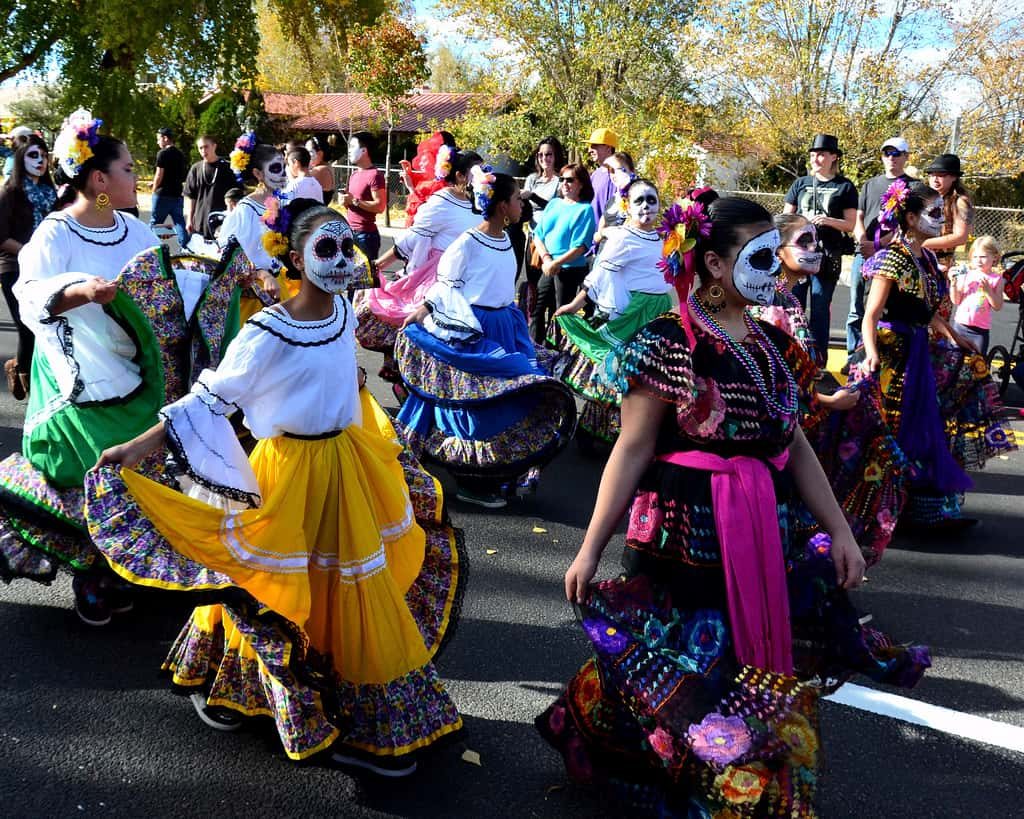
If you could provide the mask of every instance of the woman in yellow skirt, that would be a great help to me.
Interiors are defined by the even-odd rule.
[[[336,213],[308,200],[298,200],[282,210],[281,240],[287,245],[287,267],[302,276],[299,294],[288,302],[263,309],[245,324],[216,370],[204,370],[189,395],[161,410],[161,422],[133,440],[104,452],[87,483],[87,515],[93,540],[119,575],[142,586],[213,591],[221,603],[196,609],[164,662],[177,688],[189,692],[202,720],[212,727],[230,731],[246,716],[272,716],[288,756],[299,760],[325,751],[338,764],[356,765],[386,776],[402,776],[415,770],[414,752],[461,728],[460,717],[431,663],[457,614],[465,572],[458,533],[445,521],[440,486],[404,447],[387,416],[365,389],[356,365],[353,311],[343,294],[363,273],[348,225]],[[156,483],[128,468],[166,443],[182,470],[181,492]],[[259,444],[247,460],[227,419],[237,409]]]

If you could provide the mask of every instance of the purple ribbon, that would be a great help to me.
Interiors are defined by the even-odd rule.
[[[971,479],[951,455],[943,421],[939,412],[938,392],[930,357],[927,327],[914,327],[901,322],[880,322],[880,326],[888,328],[909,339],[909,349],[901,402],[901,420],[897,440],[906,455],[915,466],[914,483],[931,487],[943,494],[963,492],[974,486]]]

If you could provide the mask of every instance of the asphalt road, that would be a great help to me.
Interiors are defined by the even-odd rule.
[[[171,694],[156,671],[187,614],[188,601],[165,593],[147,593],[134,612],[100,631],[81,626],[71,612],[72,594],[66,576],[46,588],[23,580],[0,589],[0,615],[4,624],[0,655],[0,815],[14,817],[142,816],[565,817],[618,815],[591,792],[567,784],[559,758],[536,735],[531,719],[550,702],[588,653],[561,593],[561,577],[581,539],[595,495],[602,465],[570,448],[545,471],[539,495],[494,513],[452,502],[452,517],[464,529],[472,563],[468,594],[456,637],[439,664],[467,725],[462,739],[423,758],[418,772],[406,781],[382,782],[284,758],[270,724],[255,724],[236,734],[217,733],[200,724],[187,701]],[[899,639],[930,643],[935,666],[909,698],[1024,728],[1024,543],[1021,533],[1024,454],[990,463],[967,502],[967,512],[980,518],[982,525],[959,537],[896,540],[858,598],[859,605]],[[823,817],[1019,817],[1024,755],[833,703],[822,705],[824,754],[819,801]],[[23,409],[0,387],[0,458],[19,446]],[[0,327],[0,362],[14,352],[14,333],[5,315]],[[603,575],[616,572],[619,541],[607,549]],[[385,405],[395,405],[384,385],[371,376],[370,386]],[[835,329],[841,325],[846,289],[837,290]],[[461,760],[465,748],[480,753],[480,766]],[[1015,306],[1000,315],[1001,326],[1016,321]],[[375,373],[379,358],[364,354],[367,369]],[[1023,396],[1014,389],[1009,398],[1020,406]]]

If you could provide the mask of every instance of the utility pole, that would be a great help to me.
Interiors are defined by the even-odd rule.
[[[952,134],[950,139],[949,152],[954,154],[958,154],[958,149],[960,140],[961,132],[962,117],[958,115],[954,118]]]

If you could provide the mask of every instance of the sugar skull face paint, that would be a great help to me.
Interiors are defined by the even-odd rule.
[[[788,241],[780,245],[779,250],[780,261],[787,270],[798,273],[802,276],[816,275],[819,271],[822,259],[822,253],[815,226],[808,223],[790,236]]]
[[[935,237],[940,235],[944,226],[944,214],[943,201],[940,199],[935,199],[927,205],[919,215],[917,228],[920,233],[927,237]]]
[[[348,224],[340,220],[332,220],[320,225],[309,238],[304,249],[303,257],[306,276],[313,285],[326,292],[336,294],[344,293],[363,273],[360,262],[362,258],[357,255],[352,231]]]
[[[650,230],[657,218],[660,211],[660,200],[657,192],[652,186],[638,183],[631,186],[628,191],[628,211],[630,218],[645,230]]]
[[[23,162],[25,171],[34,178],[40,177],[45,171],[48,159],[47,154],[43,149],[34,145],[28,148],[23,156]]]
[[[359,140],[355,138],[351,138],[348,142],[348,159],[350,164],[356,164],[366,153],[366,149],[360,144]]]
[[[260,169],[264,177],[263,182],[265,187],[271,192],[283,189],[287,183],[287,176],[283,157],[279,154],[268,160]]]
[[[777,255],[777,251],[781,241],[779,231],[773,228],[752,238],[740,249],[733,266],[732,277],[734,285],[739,294],[748,302],[763,306],[771,306],[781,263]]]

